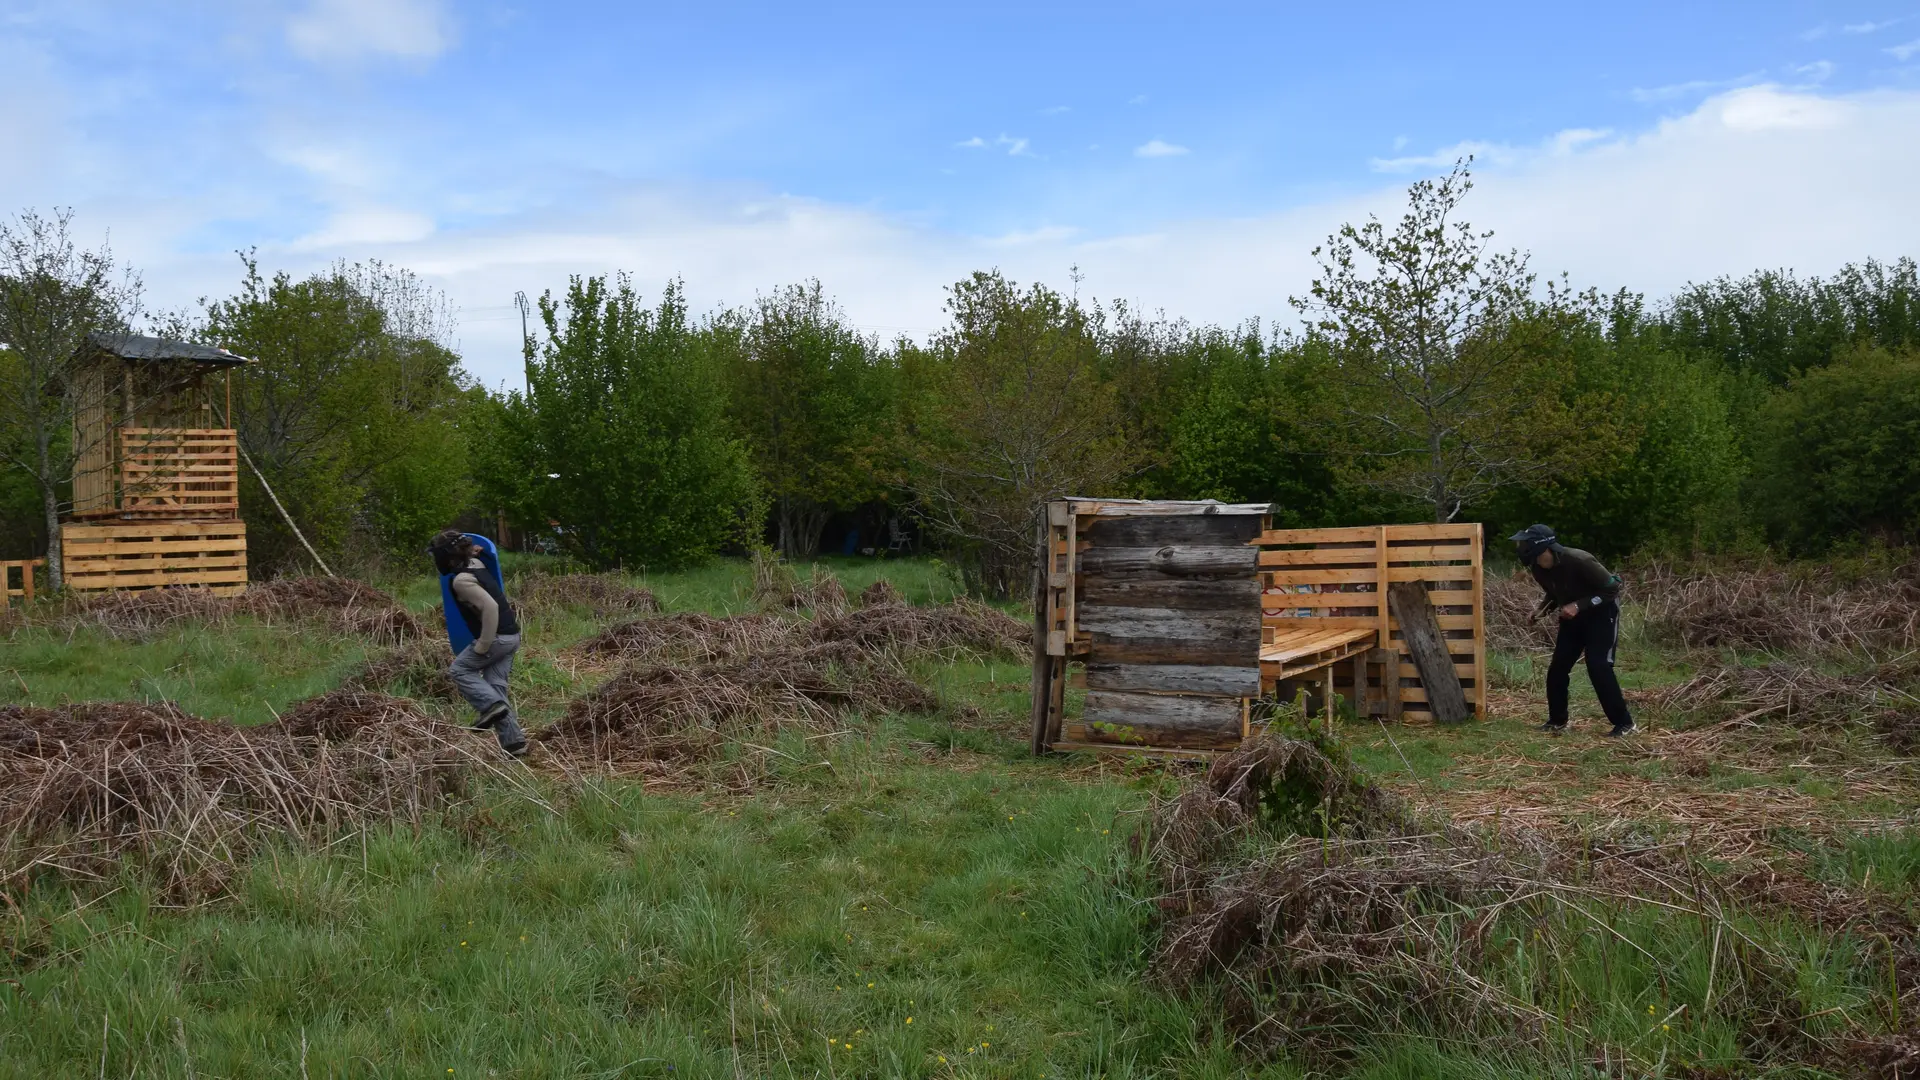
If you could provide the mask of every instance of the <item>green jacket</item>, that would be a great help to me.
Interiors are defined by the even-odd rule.
[[[1530,569],[1534,578],[1546,593],[1537,614],[1545,614],[1570,603],[1578,605],[1580,615],[1615,599],[1621,589],[1621,578],[1609,570],[1593,555],[1583,550],[1556,545],[1552,549],[1555,563],[1551,569],[1543,569],[1536,564]]]

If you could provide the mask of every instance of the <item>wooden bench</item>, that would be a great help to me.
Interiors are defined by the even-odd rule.
[[[1277,627],[1270,630],[1260,648],[1260,681],[1263,694],[1272,694],[1280,682],[1320,673],[1327,717],[1334,716],[1334,668],[1339,662],[1351,660],[1354,664],[1356,695],[1366,686],[1365,666],[1369,654],[1378,647],[1378,631],[1374,629],[1348,628],[1324,630],[1312,627]],[[1363,709],[1363,704],[1356,699],[1356,710]]]
[[[40,559],[0,561],[0,610],[4,610],[9,606],[11,597],[20,596],[27,602],[32,602],[35,594],[34,571],[45,561]],[[21,583],[20,588],[15,588],[13,582],[13,573],[16,568],[20,571]]]

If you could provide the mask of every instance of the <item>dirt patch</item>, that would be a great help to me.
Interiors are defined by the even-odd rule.
[[[658,613],[662,608],[652,591],[632,585],[621,575],[611,573],[589,574],[558,574],[533,573],[515,579],[512,585],[511,599],[517,609],[536,614],[549,613],[572,609],[581,609],[601,618]]]
[[[55,709],[0,706],[0,886],[18,889],[42,874],[82,880],[109,877],[126,862],[149,872],[173,896],[191,900],[222,890],[231,872],[261,840],[281,835],[321,843],[386,820],[416,821],[462,794],[473,775],[502,770],[504,764],[486,741],[423,714],[410,702],[365,692],[338,691],[299,705],[278,722],[245,729],[187,715],[173,707],[124,703],[87,703]]]

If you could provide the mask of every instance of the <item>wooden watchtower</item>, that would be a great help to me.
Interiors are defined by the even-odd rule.
[[[228,594],[243,591],[247,578],[245,528],[239,516],[237,435],[231,425],[231,370],[251,361],[222,349],[137,335],[91,335],[73,364],[75,478],[72,509],[61,527],[64,585],[77,590],[137,589],[190,585]]]

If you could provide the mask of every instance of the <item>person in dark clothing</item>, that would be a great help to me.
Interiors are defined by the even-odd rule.
[[[1564,733],[1569,721],[1568,699],[1571,669],[1584,653],[1589,678],[1612,728],[1605,734],[1615,738],[1632,733],[1636,728],[1614,670],[1620,615],[1617,599],[1622,580],[1588,552],[1560,544],[1552,528],[1536,524],[1511,536],[1518,554],[1546,593],[1535,619],[1554,611],[1561,621],[1547,677],[1549,718],[1541,730],[1554,734]]]
[[[451,575],[451,593],[473,642],[456,655],[448,671],[458,690],[476,712],[475,728],[494,730],[502,749],[518,758],[527,754],[527,742],[507,695],[513,657],[522,641],[516,615],[501,586],[478,554],[479,548],[459,530],[447,530],[435,536],[428,549],[443,577]]]

